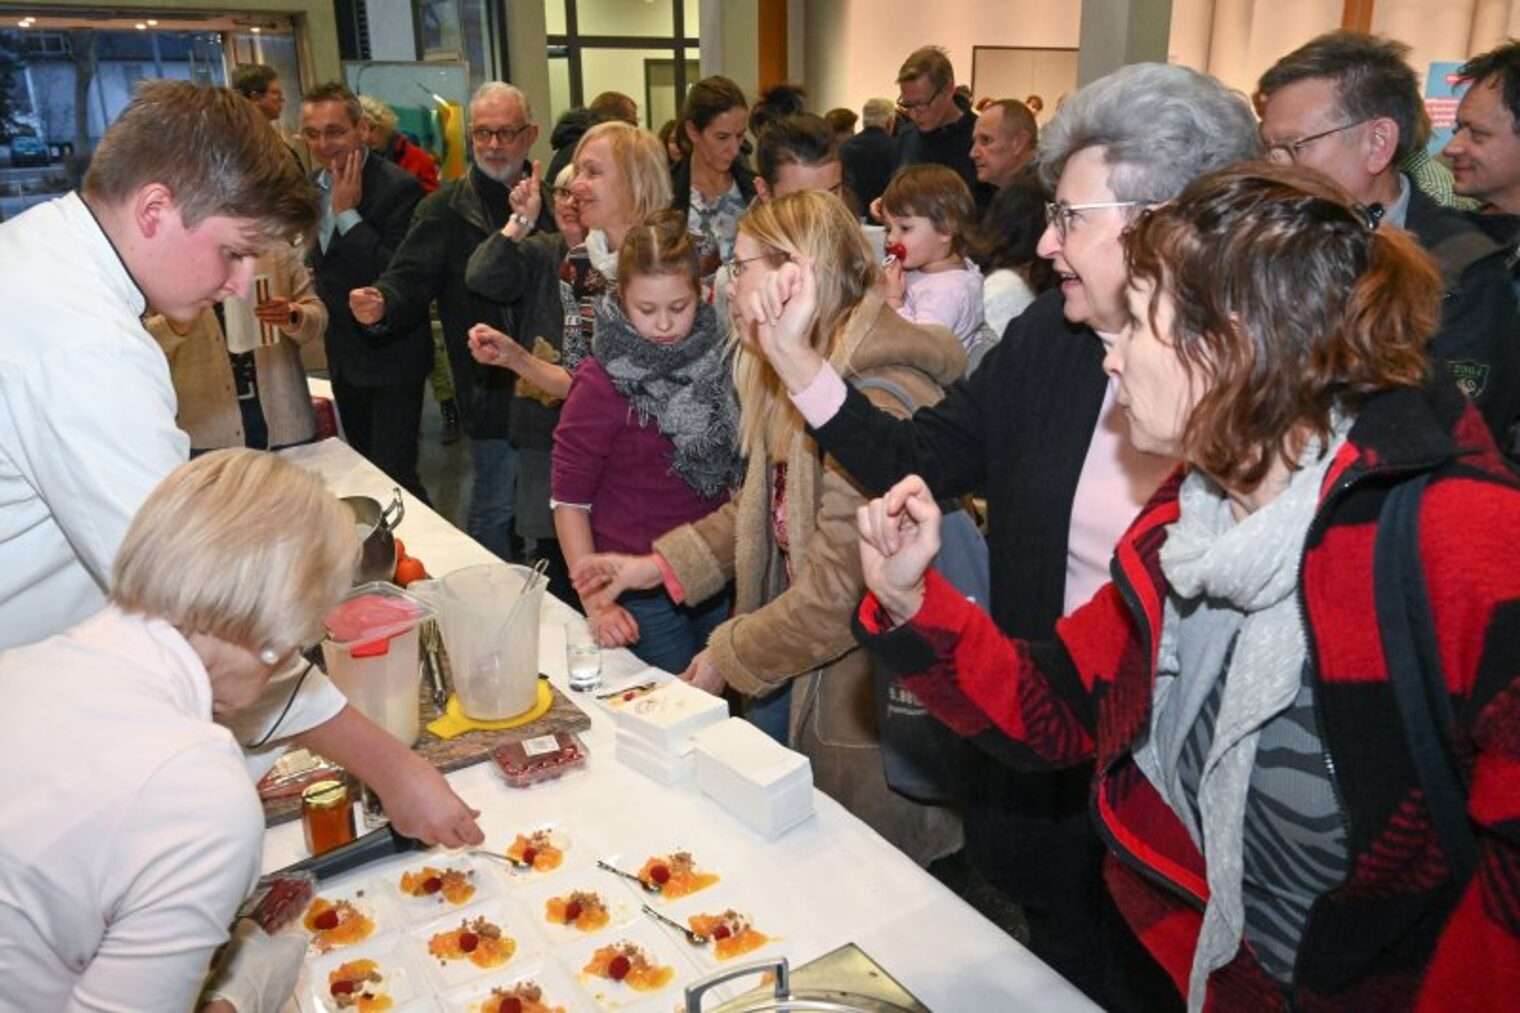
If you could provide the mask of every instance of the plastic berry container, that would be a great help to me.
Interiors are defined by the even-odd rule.
[[[495,766],[509,786],[522,788],[557,778],[587,766],[588,751],[577,735],[567,732],[556,732],[502,745],[491,753]]]

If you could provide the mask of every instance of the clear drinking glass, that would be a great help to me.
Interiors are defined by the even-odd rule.
[[[597,688],[601,683],[601,663],[600,650],[588,621],[582,617],[565,623],[566,659],[569,685],[572,690],[587,691]]]

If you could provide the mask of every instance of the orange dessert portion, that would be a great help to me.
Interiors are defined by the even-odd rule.
[[[400,890],[409,896],[421,898],[435,895],[453,905],[462,905],[477,892],[470,873],[456,869],[442,870],[428,865],[417,872],[404,871],[400,881]]]
[[[383,992],[383,978],[375,961],[367,959],[345,962],[329,974],[329,992],[339,1009],[353,1009],[360,1013],[381,1013],[392,1008],[393,1003],[391,997]]]
[[[636,944],[625,940],[596,950],[582,972],[627,985],[637,991],[649,992],[658,990],[670,983],[675,973],[673,967],[656,965]]]
[[[546,829],[532,832],[528,835],[518,834],[511,845],[507,848],[505,854],[515,862],[528,865],[538,872],[546,872],[558,868],[564,860],[563,852],[552,843],[551,831]]]
[[[509,989],[493,988],[491,995],[479,1008],[479,1013],[564,1013],[564,1006],[550,1006],[543,1000],[542,989],[536,983],[530,981],[517,984]]]
[[[469,921],[462,921],[459,928],[435,934],[428,943],[429,953],[438,958],[441,964],[456,960],[467,959],[478,967],[487,969],[499,966],[511,958],[516,948],[515,940],[502,934],[501,928],[483,918],[477,918]]]
[[[335,903],[319,897],[312,901],[303,920],[304,927],[314,935],[314,942],[319,952],[323,952],[362,941],[373,933],[375,926],[371,919],[348,901],[340,900]]]
[[[551,923],[572,926],[584,932],[593,932],[605,927],[610,921],[610,914],[603,899],[596,892],[574,891],[563,897],[551,897],[546,902],[546,920]]]
[[[698,870],[690,853],[682,851],[665,856],[652,857],[646,861],[638,873],[638,878],[657,888],[663,897],[671,899],[687,896],[716,883],[720,877],[712,873],[705,873]]]
[[[726,960],[752,951],[766,944],[771,938],[752,927],[749,917],[730,908],[717,915],[695,914],[688,917],[687,921],[692,930],[713,940],[715,957],[720,960]]]

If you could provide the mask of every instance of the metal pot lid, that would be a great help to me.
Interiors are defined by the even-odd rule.
[[[928,1009],[855,944],[847,944],[792,971],[784,959],[754,963],[715,974],[697,982],[687,989],[687,1010],[700,1009],[701,995],[710,987],[740,977],[772,972],[776,980],[715,1008],[711,1013],[929,1013]]]

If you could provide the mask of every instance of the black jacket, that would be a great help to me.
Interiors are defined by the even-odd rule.
[[[967,111],[957,120],[926,133],[921,132],[910,124],[900,132],[898,139],[898,167],[926,163],[942,164],[957,173],[969,187],[979,209],[985,209],[996,192],[996,187],[977,181],[975,166],[970,157],[976,115]]]
[[[370,155],[362,171],[362,197],[356,209],[362,220],[342,235],[335,230],[327,250],[322,250],[319,242],[313,244],[309,261],[318,294],[329,312],[329,322],[325,341],[331,378],[357,386],[385,386],[426,377],[432,368],[433,346],[426,317],[410,326],[376,333],[353,320],[348,300],[351,289],[373,285],[386,269],[405,236],[424,191],[417,179],[382,157]]]
[[[477,187],[474,168],[465,177],[447,183],[420,204],[411,227],[385,274],[374,284],[385,294],[387,315],[381,326],[386,332],[428,326],[429,306],[436,299],[443,329],[444,343],[454,380],[455,394],[465,431],[474,438],[504,438],[508,435],[512,377],[507,371],[475,362],[468,349],[468,330],[474,324],[484,322],[511,332],[504,305],[471,292],[465,284],[465,268],[474,249],[506,222],[492,222]]]
[[[840,147],[841,159],[848,184],[859,200],[861,207],[868,209],[873,201],[881,196],[898,166],[898,141],[881,127],[868,127],[846,140]]]
[[[496,231],[472,254],[462,277],[471,290],[483,298],[499,302],[511,336],[530,351],[538,350],[542,357],[555,362],[562,350],[567,309],[561,298],[559,272],[567,250],[566,240],[558,233],[539,233],[518,244]],[[550,451],[562,401],[552,400],[531,390],[504,367],[480,367],[497,372],[513,387],[514,396],[510,400],[511,436],[513,446]]]
[[[1506,434],[1520,416],[1520,314],[1506,261],[1507,251],[1468,221],[1461,213],[1440,206],[1412,185],[1405,225],[1437,263],[1445,285],[1440,329],[1430,343],[1431,354],[1445,362],[1462,390],[1476,402],[1501,448],[1506,445]]]
[[[671,169],[673,197],[671,207],[684,213],[690,211],[691,173],[691,158],[689,155]],[[755,198],[756,192],[754,183],[755,173],[740,159],[736,159],[729,169],[746,205]]]

